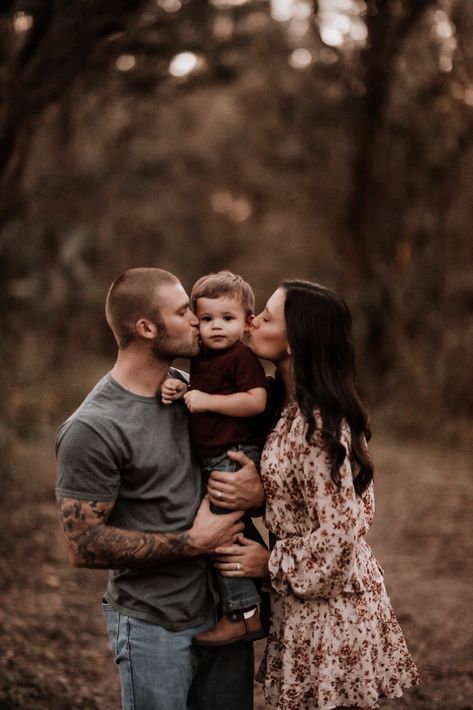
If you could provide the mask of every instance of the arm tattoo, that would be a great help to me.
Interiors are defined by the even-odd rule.
[[[162,562],[192,555],[188,539],[188,531],[171,533],[145,532],[114,527],[106,524],[115,503],[80,500],[68,498],[58,498],[59,513],[69,547],[71,560],[77,567],[98,568],[141,568],[154,566]]]

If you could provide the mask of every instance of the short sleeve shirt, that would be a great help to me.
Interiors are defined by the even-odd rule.
[[[107,524],[112,526],[148,532],[179,532],[190,528],[201,500],[201,480],[200,469],[191,449],[188,427],[188,417],[184,402],[176,402],[171,406],[163,405],[158,397],[145,397],[131,393],[123,388],[108,374],[96,386],[78,409],[59,429],[57,440],[57,496],[97,501],[114,501],[114,507]],[[116,609],[132,617],[140,618],[174,631],[198,625],[204,621],[215,604],[209,565],[206,557],[198,556],[161,563],[151,568],[110,570],[106,599]],[[169,375],[185,379],[185,374],[172,369]]]
[[[266,376],[263,367],[251,349],[239,342],[224,351],[204,350],[191,361],[190,374],[190,387],[211,394],[226,395],[266,386]],[[235,417],[209,412],[190,414],[190,428],[193,445],[200,459],[215,456],[225,452],[232,444],[261,445],[262,435],[259,416],[249,417]]]

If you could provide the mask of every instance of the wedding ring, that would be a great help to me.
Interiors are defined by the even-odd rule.
[[[237,561],[236,566],[237,571],[240,571],[240,566],[241,568],[239,561],[238,563]]]
[[[220,490],[218,493],[218,498],[219,500],[223,499],[223,494]]]

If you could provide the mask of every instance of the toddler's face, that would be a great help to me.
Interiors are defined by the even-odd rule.
[[[240,340],[247,326],[247,321],[244,308],[239,300],[228,296],[222,296],[217,298],[208,298],[202,297],[197,299],[196,308],[196,314],[199,320],[199,327],[201,339],[204,345],[214,350],[223,350],[230,347]]]

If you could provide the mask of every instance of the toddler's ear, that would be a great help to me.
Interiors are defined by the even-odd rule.
[[[245,322],[245,326],[244,331],[248,331],[251,330],[253,321],[255,317],[255,315],[253,314],[249,316],[248,316]]]

